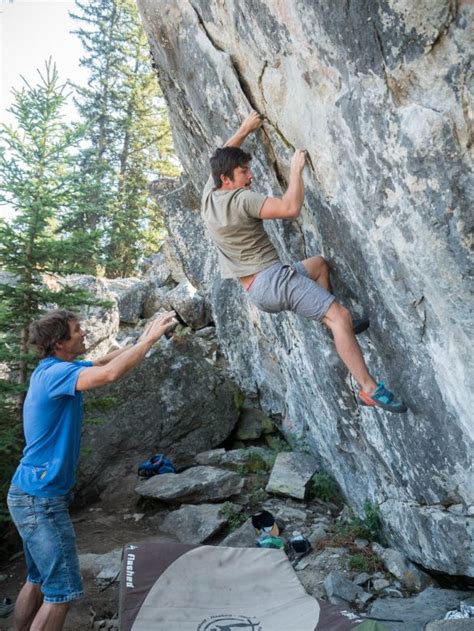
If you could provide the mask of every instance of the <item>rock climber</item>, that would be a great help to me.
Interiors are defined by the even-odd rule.
[[[350,312],[335,299],[331,292],[329,264],[322,256],[314,256],[287,266],[282,263],[263,226],[263,220],[296,219],[300,214],[304,199],[303,171],[306,158],[305,150],[296,150],[292,158],[288,186],[282,197],[269,197],[252,190],[253,175],[250,167],[251,155],[240,148],[247,136],[261,127],[264,119],[254,110],[245,119],[237,131],[222,147],[217,149],[210,159],[211,175],[203,191],[201,211],[204,222],[217,249],[222,278],[237,278],[245,290],[251,302],[263,311],[270,313],[289,311],[324,324],[330,329],[338,354],[360,387],[358,399],[362,405],[379,407],[390,412],[402,413],[408,411],[405,403],[370,374],[355,336],[369,327],[368,319],[353,322]]]

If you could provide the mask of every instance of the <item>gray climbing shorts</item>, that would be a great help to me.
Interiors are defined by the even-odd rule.
[[[298,262],[289,266],[278,262],[258,273],[248,289],[248,294],[251,302],[261,310],[270,313],[275,313],[283,311],[291,311],[303,317],[320,321],[326,314],[335,297],[316,282],[310,278],[308,273],[302,262]]]

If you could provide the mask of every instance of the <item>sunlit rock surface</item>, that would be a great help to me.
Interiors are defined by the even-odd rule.
[[[156,194],[165,208],[175,255],[180,258],[186,275],[210,300],[219,338],[236,376],[246,390],[257,392],[266,410],[282,414],[284,427],[304,439],[339,482],[353,506],[360,511],[366,498],[379,505],[392,543],[421,565],[453,574],[474,574],[472,547],[473,479],[471,465],[474,402],[471,389],[473,325],[469,275],[472,181],[470,161],[468,57],[471,46],[472,6],[470,2],[387,0],[379,2],[251,0],[138,0],[162,89],[169,106],[176,147],[186,174],[176,193]],[[267,228],[284,262],[322,253],[333,266],[335,294],[357,314],[365,312],[371,316],[371,331],[360,340],[372,372],[403,396],[412,411],[399,417],[357,406],[354,387],[335,353],[332,342],[323,328],[289,314],[269,315],[256,312],[237,283],[219,278],[214,248],[207,242],[199,216],[199,195],[208,175],[208,156],[229,137],[252,107],[266,116],[264,128],[246,146],[253,152],[254,190],[280,195],[287,183],[289,159],[295,148],[306,147],[311,160],[305,171],[306,201],[301,217],[295,222],[271,222]]]

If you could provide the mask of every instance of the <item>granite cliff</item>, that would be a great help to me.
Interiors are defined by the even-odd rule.
[[[138,0],[160,83],[169,108],[176,148],[186,173],[180,187],[157,189],[176,253],[189,280],[205,294],[211,309],[220,341],[235,376],[245,390],[258,393],[263,408],[281,414],[284,430],[307,444],[336,479],[357,511],[367,499],[380,506],[389,540],[422,566],[456,575],[474,575],[472,532],[474,510],[472,460],[474,399],[471,392],[473,323],[470,279],[472,174],[469,157],[472,139],[469,123],[469,56],[473,7],[470,2],[443,0],[339,0],[329,3],[306,0]],[[290,158],[295,148],[306,147],[311,158],[305,171],[306,201],[298,221],[268,223],[268,231],[285,262],[323,253],[334,270],[335,293],[356,315],[365,312],[371,316],[370,333],[360,340],[372,371],[400,393],[411,408],[409,414],[397,416],[358,407],[354,387],[323,328],[289,314],[267,315],[254,310],[237,283],[219,278],[214,248],[207,239],[199,215],[199,194],[208,176],[208,156],[227,139],[252,107],[267,117],[263,129],[245,146],[253,153],[254,189],[278,195],[285,191]]]

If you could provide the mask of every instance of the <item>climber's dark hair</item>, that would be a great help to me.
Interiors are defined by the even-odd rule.
[[[70,339],[70,335],[69,322],[78,320],[78,316],[74,312],[63,310],[55,310],[50,312],[41,318],[32,322],[29,329],[29,340],[30,344],[36,347],[39,357],[42,358],[52,355],[55,351],[56,343]]]
[[[210,159],[211,171],[215,187],[218,188],[222,187],[221,175],[228,177],[233,181],[233,173],[235,168],[240,167],[244,167],[251,161],[251,155],[237,147],[228,146],[228,147],[218,148]]]

